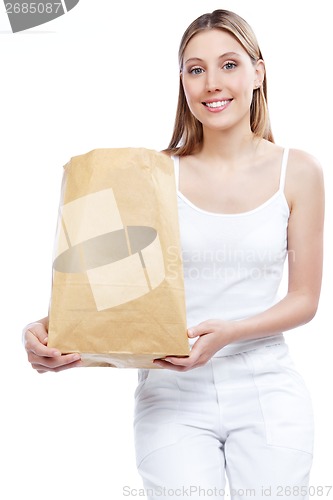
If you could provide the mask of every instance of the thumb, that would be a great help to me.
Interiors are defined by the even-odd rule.
[[[213,332],[215,328],[215,321],[211,320],[206,320],[193,327],[188,328],[188,335],[190,338],[194,338],[200,336]]]
[[[194,338],[201,335],[203,332],[200,331],[200,327],[198,326],[194,327],[190,327],[187,331],[188,337],[193,338]]]
[[[39,341],[45,345],[47,344],[48,337],[48,333],[46,329],[44,324],[40,322],[35,322],[28,324],[23,331],[24,335],[28,332],[32,333]]]

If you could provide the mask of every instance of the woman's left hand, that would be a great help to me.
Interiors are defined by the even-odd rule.
[[[176,357],[168,356],[162,359],[155,359],[153,363],[163,368],[166,368],[178,371],[185,371],[205,365],[215,353],[229,343],[230,329],[230,322],[212,319],[203,322],[196,326],[188,329],[188,334],[189,338],[201,337],[194,344],[188,357]]]

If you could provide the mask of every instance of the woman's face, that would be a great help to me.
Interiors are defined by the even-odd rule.
[[[263,82],[264,74],[264,63],[260,60],[254,65],[248,54],[238,41],[226,31],[215,29],[200,32],[190,40],[184,52],[183,65],[181,76],[184,90],[188,105],[193,115],[202,123],[204,128],[210,128],[224,130],[241,123],[248,131],[250,127],[250,107],[254,89]]]

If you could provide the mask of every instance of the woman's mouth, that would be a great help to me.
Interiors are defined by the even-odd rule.
[[[232,101],[232,99],[228,99],[226,100],[220,100],[204,102],[202,103],[209,111],[214,112],[223,111]]]

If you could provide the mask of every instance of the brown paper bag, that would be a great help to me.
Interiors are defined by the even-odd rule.
[[[97,149],[85,154],[73,157],[65,167],[56,239],[52,287],[49,315],[49,335],[48,346],[57,348],[63,353],[80,352],[85,366],[102,366],[156,368],[151,360],[169,355],[186,356],[190,353],[186,329],[186,321],[183,274],[181,257],[175,180],[172,160],[162,153],[142,148],[121,148],[117,149]]]

